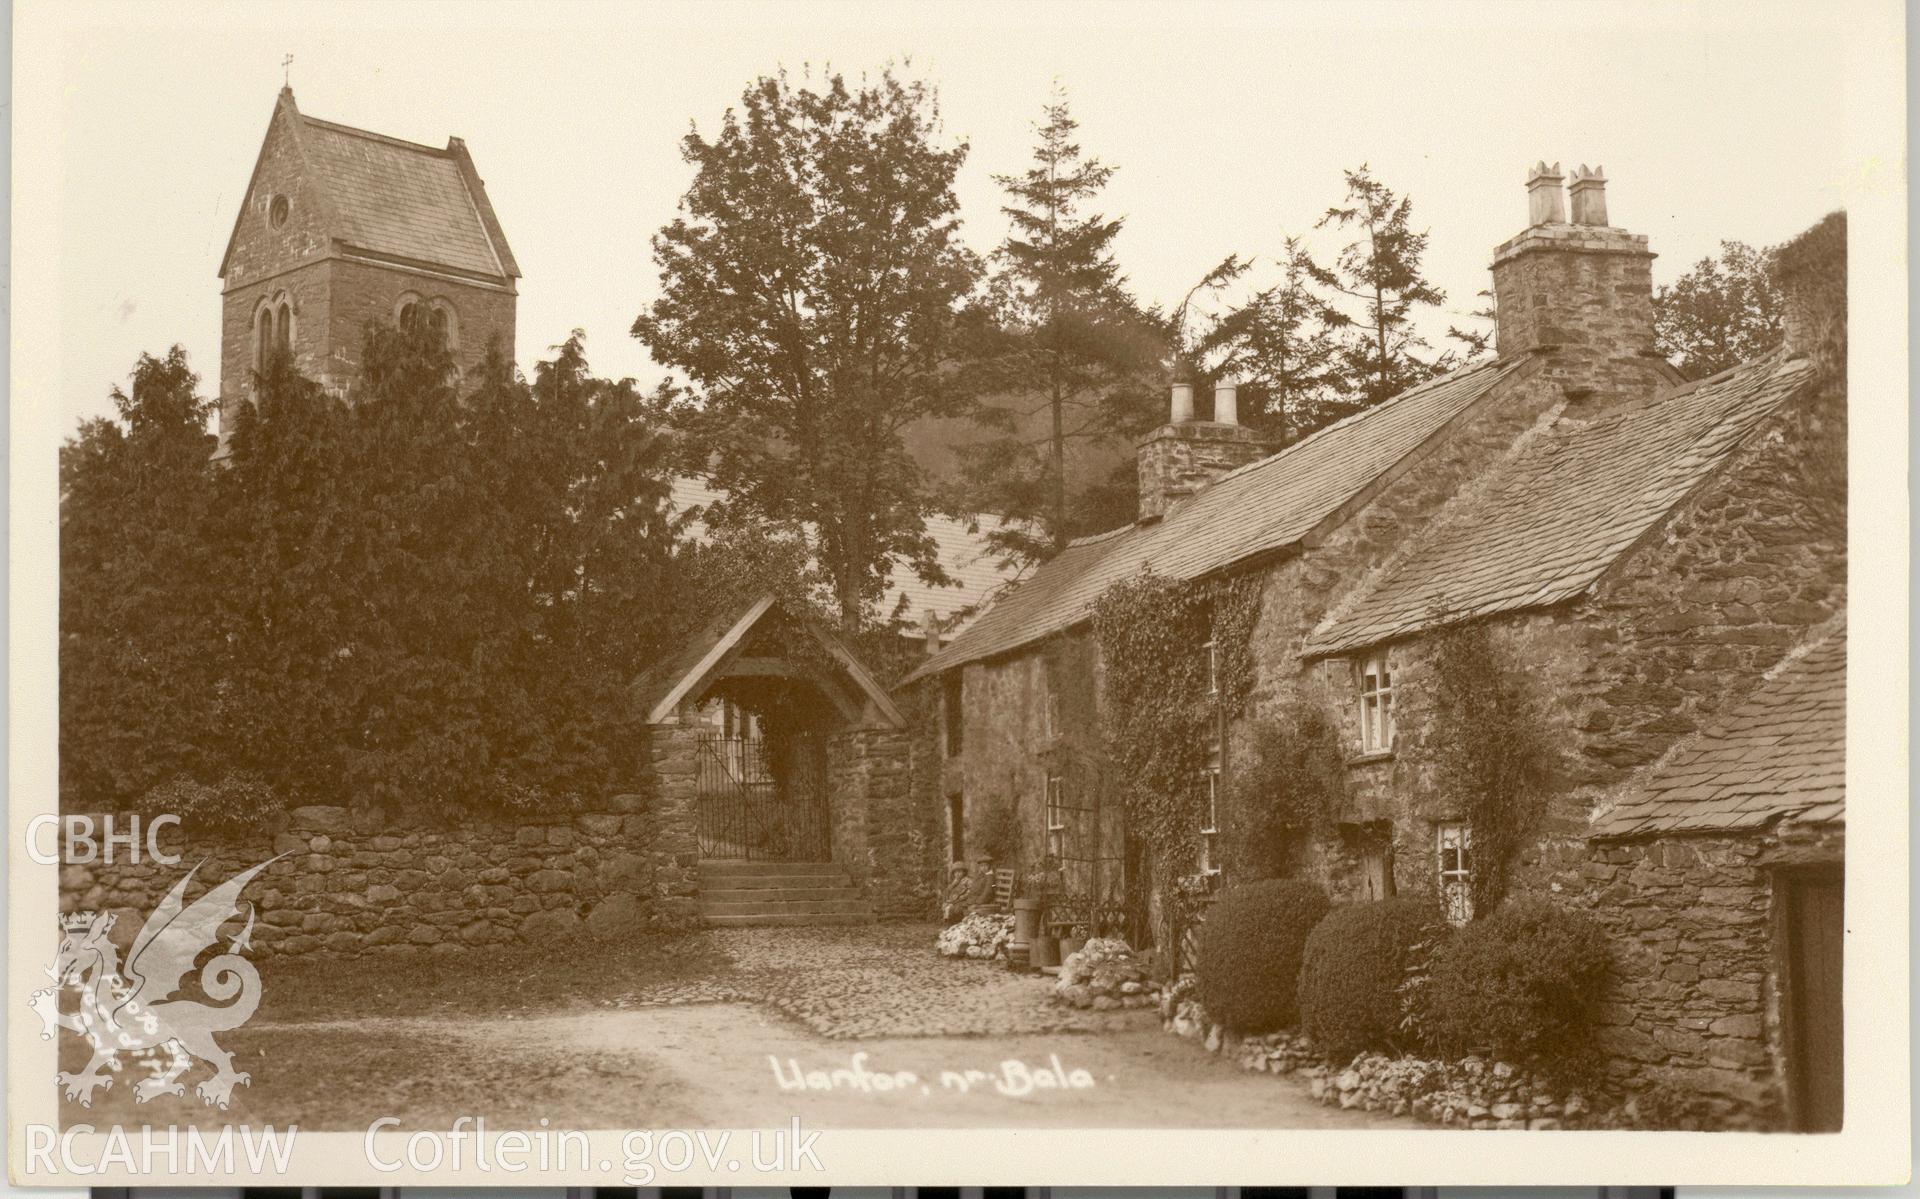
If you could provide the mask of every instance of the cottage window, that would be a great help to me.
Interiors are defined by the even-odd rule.
[[[1460,822],[1444,822],[1437,826],[1436,840],[1439,889],[1448,921],[1456,925],[1463,925],[1473,918],[1473,904],[1471,890],[1471,840],[1469,826]]]
[[[943,683],[942,710],[946,756],[951,757],[960,754],[963,744],[963,691],[961,675],[956,672],[947,675]]]
[[[1367,656],[1358,668],[1357,675],[1362,750],[1366,753],[1382,753],[1391,750],[1394,736],[1393,685],[1386,651],[1382,649]]]
[[[1057,861],[1066,857],[1067,826],[1062,777],[1056,774],[1051,774],[1046,778],[1045,813],[1046,853]]]
[[[1203,811],[1203,824],[1200,831],[1201,869],[1203,874],[1218,875],[1220,871],[1217,843],[1219,832],[1219,798],[1223,753],[1222,743],[1217,736],[1209,743],[1207,765],[1201,776]]]
[[[1062,727],[1060,697],[1049,682],[1043,709],[1044,729],[1044,739],[1051,740],[1061,737]]]
[[[1203,646],[1206,686],[1206,693],[1209,698],[1216,698],[1219,693],[1218,642],[1210,637]]]

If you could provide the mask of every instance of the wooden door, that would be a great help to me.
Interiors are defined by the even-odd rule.
[[[1843,1120],[1843,989],[1842,976],[1844,921],[1842,877],[1837,873],[1789,875],[1784,880],[1785,1017],[1789,1066],[1789,1103],[1795,1126],[1804,1131],[1839,1131]]]

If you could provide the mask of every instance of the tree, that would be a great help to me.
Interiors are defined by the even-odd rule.
[[[633,784],[641,741],[627,689],[686,630],[664,509],[669,474],[648,396],[590,375],[577,334],[525,384],[495,347],[463,395],[440,337],[423,321],[367,328],[350,403],[301,376],[283,351],[254,376],[250,402],[236,409],[227,460],[210,469],[207,413],[182,354],[142,359],[118,421],[90,421],[62,451],[62,804],[98,810],[169,810],[189,817],[245,820],[304,803],[373,802],[444,814],[495,807],[565,811]]]
[[[108,811],[124,796],[140,794],[177,773],[203,770],[209,762],[205,733],[216,701],[204,665],[218,639],[210,611],[215,592],[208,549],[198,537],[214,500],[207,421],[214,405],[194,393],[198,383],[180,346],[161,357],[140,356],[127,390],[112,390],[117,417],[88,420],[60,450],[59,722],[61,796],[69,810]]]
[[[1657,288],[1654,299],[1657,343],[1660,349],[1687,378],[1705,377],[1760,356],[1779,345],[1783,334],[1784,300],[1774,278],[1777,249],[1757,250],[1742,241],[1722,241],[1720,258],[1704,257],[1671,285]]]
[[[1033,561],[1065,548],[1072,536],[1089,530],[1069,497],[1068,443],[1141,433],[1153,421],[1164,338],[1127,290],[1112,248],[1124,221],[1085,211],[1113,175],[1113,168],[1081,153],[1065,94],[1057,88],[1045,111],[1031,165],[1024,173],[994,176],[1012,201],[1002,208],[1012,227],[995,257],[999,270],[993,291],[996,337],[982,366],[983,389],[1038,401],[1035,410],[1048,416],[1045,436],[1029,440],[1017,427],[1019,412],[996,406],[983,413],[1008,434],[969,449],[966,471],[977,507],[1028,519],[1027,527],[1008,526],[992,536],[1009,561]],[[1105,503],[1093,502],[1090,509],[1104,514]],[[1035,443],[1045,448],[1036,461]]]
[[[936,96],[926,84],[903,82],[890,73],[855,89],[836,73],[818,87],[792,84],[784,73],[754,81],[711,139],[689,131],[681,154],[696,169],[677,218],[652,239],[663,293],[632,326],[659,362],[685,372],[698,393],[674,397],[663,407],[683,439],[686,462],[730,496],[709,519],[760,519],[809,530],[847,631],[863,626],[897,562],[932,582],[945,580],[923,521],[931,505],[926,482],[905,451],[900,430],[917,419],[969,416],[975,404],[959,370],[963,307],[981,269],[961,240],[953,182],[967,147],[940,147]]]
[[[1412,325],[1414,312],[1444,303],[1445,293],[1425,279],[1420,269],[1429,234],[1411,230],[1411,201],[1372,177],[1365,163],[1359,169],[1345,172],[1346,205],[1330,207],[1316,226],[1358,230],[1359,236],[1340,251],[1334,271],[1336,289],[1359,307],[1341,349],[1346,371],[1360,391],[1363,407],[1374,405],[1434,375],[1443,363],[1423,358],[1420,352],[1431,348]]]
[[[1218,356],[1218,369],[1246,383],[1251,420],[1279,444],[1290,443],[1356,409],[1346,393],[1339,335],[1352,321],[1334,307],[1322,290],[1337,285],[1332,273],[1317,263],[1299,237],[1285,238],[1280,282],[1255,293],[1245,304],[1229,312],[1200,340],[1201,353]]]

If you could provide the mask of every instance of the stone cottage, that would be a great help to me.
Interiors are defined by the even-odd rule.
[[[1679,990],[1656,1000],[1641,973],[1623,977],[1613,1067],[1634,1086],[1657,1077],[1698,1092],[1727,1118],[1769,1119],[1785,1081],[1772,1014],[1737,1048],[1747,1023],[1714,1021],[1771,1012],[1783,973],[1777,958],[1722,952],[1685,933],[1695,892],[1663,875],[1658,903],[1612,881],[1635,854],[1666,855],[1672,838],[1592,823],[1668,753],[1753,697],[1779,664],[1845,608],[1844,218],[1834,216],[1801,239],[1838,252],[1802,252],[1784,347],[1705,381],[1683,382],[1656,351],[1648,240],[1609,224],[1603,173],[1580,168],[1571,181],[1542,163],[1528,175],[1528,225],[1493,252],[1498,355],[1414,388],[1272,454],[1238,423],[1232,383],[1217,390],[1211,421],[1195,420],[1191,391],[1175,384],[1168,422],[1140,447],[1141,508],[1135,524],[1077,542],[1000,600],[916,673],[942,691],[944,763],[927,807],[945,815],[950,845],[962,845],[985,814],[1011,806],[1025,866],[1059,846],[1103,862],[1104,887],[1145,886],[1137,864],[1110,849],[1127,838],[1112,790],[1074,795],[1051,747],[1076,720],[1099,726],[1101,662],[1088,622],[1102,593],[1146,569],[1167,580],[1258,579],[1260,599],[1248,646],[1255,678],[1245,710],[1220,711],[1196,808],[1202,885],[1231,885],[1212,850],[1230,814],[1219,810],[1254,730],[1290,704],[1315,704],[1338,724],[1345,747],[1340,812],[1300,845],[1291,872],[1318,879],[1340,900],[1422,892],[1445,898],[1460,921],[1475,915],[1473,829],[1433,781],[1431,657],[1437,636],[1476,627],[1537,698],[1539,731],[1557,758],[1551,795],[1511,868],[1511,887],[1594,909],[1618,927],[1654,928],[1654,908],[1673,910],[1672,926],[1642,943]],[[1748,923],[1787,903],[1759,867],[1740,877]],[[1741,1003],[1693,1005],[1688,970]]]

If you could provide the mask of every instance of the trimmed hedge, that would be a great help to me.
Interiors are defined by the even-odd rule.
[[[1606,934],[1593,919],[1541,900],[1516,898],[1456,933],[1436,950],[1424,1015],[1435,1046],[1451,1054],[1486,1050],[1513,1062],[1547,1062],[1580,1052],[1612,965]]]
[[[1309,934],[1329,911],[1329,899],[1317,885],[1299,880],[1266,880],[1230,890],[1212,905],[1200,930],[1197,961],[1198,997],[1210,1016],[1238,1033],[1264,1033],[1293,1025],[1298,1016],[1297,993],[1303,950]]]
[[[1298,989],[1301,1030],[1332,1056],[1345,1059],[1365,1049],[1399,1047],[1410,1039],[1403,1030],[1403,985],[1414,949],[1439,937],[1447,926],[1431,902],[1405,897],[1337,906],[1312,931],[1306,941]]]

